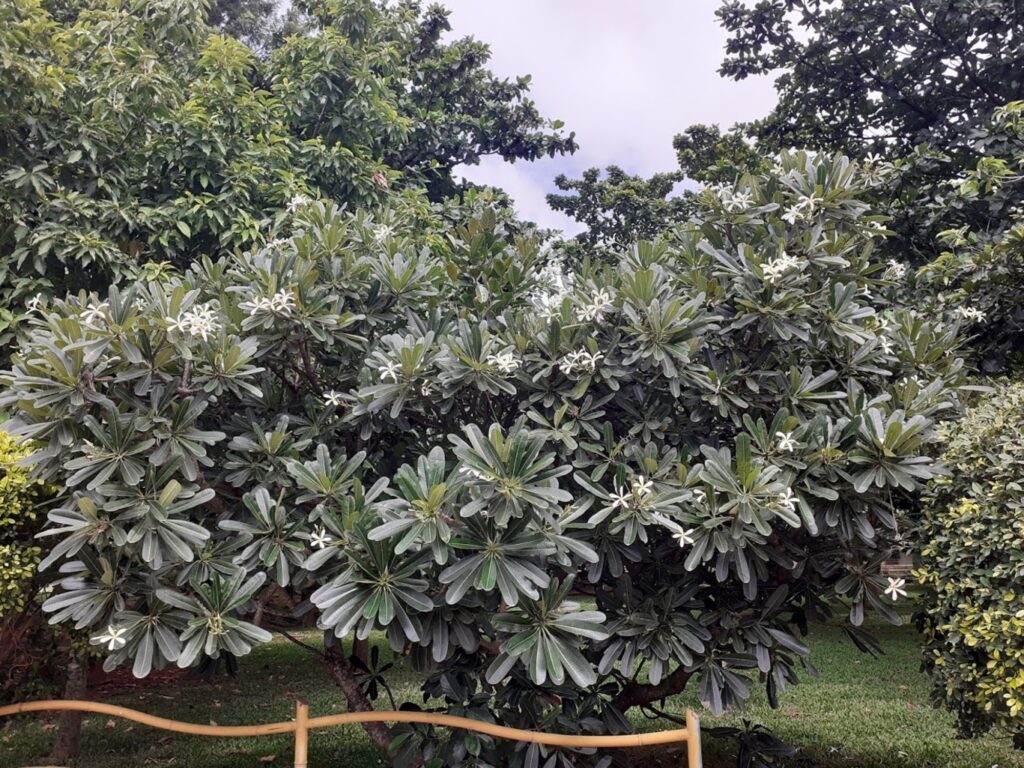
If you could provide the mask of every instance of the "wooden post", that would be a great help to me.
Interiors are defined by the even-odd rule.
[[[688,709],[686,718],[687,722],[687,762],[688,768],[702,768],[701,741],[700,726],[699,719],[693,710]]]
[[[296,701],[295,734],[294,768],[308,768],[308,705],[306,701],[300,699]]]

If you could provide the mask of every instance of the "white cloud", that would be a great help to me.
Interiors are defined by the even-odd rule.
[[[552,179],[560,172],[574,177],[584,168],[617,164],[632,173],[647,175],[676,168],[672,138],[693,123],[717,123],[726,128],[737,122],[764,116],[776,102],[770,77],[753,78],[737,83],[718,76],[726,36],[714,15],[720,0],[444,0],[451,11],[454,36],[471,35],[492,46],[491,68],[502,76],[533,75],[531,96],[545,116],[563,120],[568,130],[575,131],[581,148],[574,156],[510,165],[495,161],[458,169],[471,180],[503,187],[515,200],[523,215],[547,226],[571,226],[567,218],[547,209],[544,195],[553,189]]]

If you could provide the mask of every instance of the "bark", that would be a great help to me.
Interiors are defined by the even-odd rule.
[[[684,691],[691,676],[683,667],[678,667],[675,671],[663,679],[657,685],[632,682],[627,684],[613,701],[614,706],[623,713],[630,708],[655,702]]]
[[[353,638],[352,655],[358,659],[364,664],[369,665],[369,639],[361,639],[357,638]]]
[[[57,764],[65,764],[73,762],[79,758],[81,737],[82,712],[61,712],[58,722],[57,735],[50,755],[46,761]],[[63,694],[64,700],[80,700],[85,698],[87,681],[87,665],[67,643],[66,650],[68,657],[66,672],[67,677]]]
[[[353,669],[347,659],[340,653],[335,652],[325,656],[323,663],[335,684],[340,688],[348,703],[349,711],[368,711],[373,709],[372,704],[360,688]],[[386,753],[390,744],[394,737],[391,727],[384,723],[367,723],[363,726],[373,743],[379,748]]]

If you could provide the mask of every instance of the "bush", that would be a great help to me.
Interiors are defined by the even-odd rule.
[[[61,506],[51,514],[44,565],[61,564],[62,575],[45,607],[54,621],[90,630],[112,666],[129,663],[140,677],[167,664],[189,667],[208,657],[241,656],[271,635],[252,620],[269,590],[287,590],[315,613],[328,639],[326,668],[356,708],[381,689],[366,663],[356,673],[337,641],[380,631],[422,671],[425,705],[505,723],[586,733],[626,729],[630,707],[656,714],[659,701],[694,682],[714,712],[743,703],[756,680],[776,700],[809,653],[799,636],[839,604],[857,644],[870,644],[859,627],[869,609],[895,621],[898,587],[879,576],[907,496],[936,472],[929,452],[936,419],[957,412],[959,322],[892,304],[898,277],[871,256],[880,228],[861,201],[858,170],[845,159],[783,154],[772,172],[703,194],[703,220],[665,241],[629,247],[614,266],[587,262],[568,274],[546,261],[537,239],[489,209],[476,209],[459,224],[414,223],[397,211],[347,213],[313,202],[297,211],[293,237],[195,265],[187,274],[110,289],[105,298],[84,293],[41,307],[3,382],[2,402],[17,411],[20,433],[44,443],[38,470],[62,487]],[[504,760],[502,746],[459,735],[446,745],[424,730],[406,730],[396,746],[454,763]],[[397,733],[378,725],[370,734],[385,746]],[[536,752],[513,752],[512,761],[535,760]]]
[[[948,443],[944,456],[951,473],[937,480],[929,493],[920,579],[929,591],[921,619],[927,640],[924,661],[935,682],[935,698],[957,714],[962,733],[975,736],[997,725],[1024,737],[1024,572],[1024,410],[1024,382],[1000,385],[992,396],[968,410],[963,422],[944,430]]]
[[[59,679],[59,671],[56,663],[54,630],[41,621],[38,587],[44,582],[36,571],[42,558],[42,549],[33,537],[42,529],[46,519],[43,505],[52,495],[52,490],[31,475],[31,468],[22,463],[33,451],[6,432],[0,431],[0,671],[0,701],[6,702],[53,690]]]

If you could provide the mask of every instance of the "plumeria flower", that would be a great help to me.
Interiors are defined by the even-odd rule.
[[[104,323],[106,319],[106,311],[109,303],[105,301],[98,304],[90,303],[80,316],[83,322],[90,325]]]
[[[694,536],[697,532],[697,528],[684,529],[674,521],[662,516],[656,516],[657,521],[662,525],[671,531],[672,538],[676,540],[680,548],[683,548],[694,543]]]
[[[297,194],[291,198],[287,206],[287,213],[294,213],[301,208],[311,203],[313,201],[308,196],[301,194]]]
[[[773,283],[783,276],[788,270],[801,267],[801,262],[796,258],[783,252],[778,256],[773,258],[762,266],[762,270],[765,282]]]
[[[884,354],[890,355],[893,354],[894,350],[892,342],[888,337],[884,336],[880,336],[878,339],[879,345]]]
[[[967,307],[959,306],[955,311],[962,319],[977,323],[979,322],[983,322],[985,318],[985,313],[974,307]]]
[[[653,482],[641,475],[633,480],[632,485],[632,492],[639,496],[647,496],[653,491]]]
[[[566,355],[558,364],[559,369],[563,371],[566,375],[570,375],[577,367],[589,373],[595,372],[598,363],[603,358],[603,354],[599,352],[592,353],[585,349],[580,349]]]
[[[777,446],[779,450],[792,453],[797,447],[797,442],[792,438],[793,432],[783,432],[779,431],[774,434],[777,439]]]
[[[394,228],[385,224],[378,224],[373,230],[375,243],[384,243],[390,238],[394,236]]]
[[[503,375],[510,375],[515,373],[521,367],[521,361],[515,356],[513,352],[507,350],[496,354],[487,355],[486,364],[496,367]]]
[[[329,536],[325,526],[318,526],[310,537],[310,544],[317,549],[323,549],[329,546],[333,543]]]
[[[783,509],[791,513],[795,511],[797,501],[792,489],[787,487],[783,493],[777,498],[777,504]]]
[[[633,500],[631,494],[617,485],[614,492],[611,497],[613,508],[620,508],[625,509],[629,507]]]
[[[323,397],[326,405],[337,407],[343,405],[343,398],[342,394],[334,390],[331,390],[324,393]]]
[[[884,277],[897,281],[903,280],[907,276],[908,269],[906,265],[894,259],[888,260],[888,266],[884,274]]]
[[[109,651],[115,651],[125,646],[127,642],[126,638],[124,637],[127,633],[127,628],[117,627],[113,625],[109,625],[105,634],[99,635],[95,639],[106,645]]]
[[[907,579],[901,578],[888,577],[888,585],[883,594],[889,595],[894,603],[901,597],[906,597],[908,593],[905,588]]]
[[[295,308],[294,297],[293,293],[287,290],[282,289],[276,293],[269,301],[271,310],[280,314],[289,315],[291,310]]]
[[[401,371],[399,364],[394,361],[389,361],[377,367],[381,380],[390,380],[397,383],[399,379],[399,375]]]
[[[613,301],[610,293],[604,289],[599,289],[595,294],[591,301],[582,308],[580,314],[581,319],[587,322],[592,322],[601,318],[603,314],[611,308]]]

